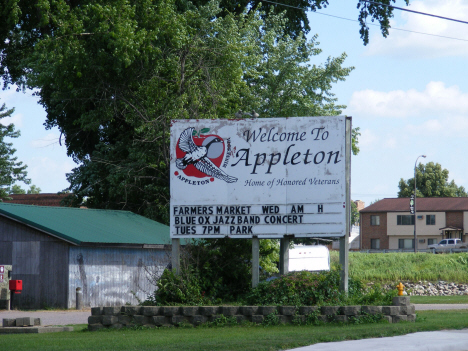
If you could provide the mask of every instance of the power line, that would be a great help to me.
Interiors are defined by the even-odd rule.
[[[308,7],[304,8],[303,8],[295,6],[285,4],[281,3],[279,3],[267,0],[262,0],[262,1],[275,4],[287,7],[303,10],[303,11],[308,9],[306,8]]]
[[[428,33],[409,30],[393,27],[386,27],[389,29],[406,32],[424,35],[442,38],[461,41],[468,42],[468,39],[465,39],[452,37],[440,35]],[[334,15],[327,14],[320,12],[316,11],[312,11],[316,14],[336,18],[353,22],[359,22],[358,20],[354,20],[349,18],[342,17]],[[299,7],[289,5],[272,1],[268,0],[263,0],[261,1],[266,2],[282,6],[289,7],[302,10],[306,10],[306,9]],[[380,25],[372,23],[368,23],[367,25],[375,26],[380,27]],[[464,22],[467,23],[468,25],[468,22]]]
[[[379,5],[396,9],[403,11],[414,13],[422,15],[429,16],[433,17],[447,20],[461,23],[466,24],[468,24],[468,22],[451,18],[436,15],[418,11],[412,10],[405,8],[398,7],[391,5],[389,5],[378,2],[367,0],[362,0],[365,2],[370,3],[375,5]]]

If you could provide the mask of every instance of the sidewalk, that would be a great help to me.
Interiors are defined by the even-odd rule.
[[[392,337],[377,338],[325,343],[321,343],[299,348],[291,349],[295,351],[361,351],[365,350],[380,351],[394,351],[398,349],[402,350],[421,351],[468,351],[468,328],[461,330],[453,330],[426,332],[421,332]],[[468,309],[468,304],[415,304],[416,311],[427,310],[435,310]]]
[[[323,343],[316,344],[309,346],[293,349],[295,351],[361,351],[365,350],[380,351],[410,350],[413,351],[464,351],[468,350],[468,329],[462,330],[453,330],[429,332],[420,332],[400,336],[368,339],[337,342]]]

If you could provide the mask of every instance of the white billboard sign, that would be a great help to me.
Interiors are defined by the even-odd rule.
[[[170,189],[171,197],[171,238],[216,238],[220,237],[243,238],[280,238],[287,234],[299,237],[343,237],[346,231],[346,161],[346,116],[341,116],[230,120],[173,120],[171,128],[171,178]]]

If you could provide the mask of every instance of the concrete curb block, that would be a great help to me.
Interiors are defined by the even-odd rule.
[[[401,321],[416,321],[415,306],[411,304],[408,297],[398,297],[393,299],[393,306],[302,306],[297,308],[293,306],[169,306],[142,307],[138,306],[106,307],[94,307],[91,311],[92,315],[88,319],[88,329],[92,331],[104,328],[116,328],[129,327],[137,325],[152,327],[162,327],[177,326],[183,324],[191,324],[196,326],[222,318],[234,318],[238,324],[246,321],[258,324],[264,322],[265,317],[273,314],[277,316],[280,323],[285,324],[301,322],[305,322],[308,315],[315,314],[316,321],[345,323],[359,317],[369,315],[380,315],[390,323],[397,323]]]

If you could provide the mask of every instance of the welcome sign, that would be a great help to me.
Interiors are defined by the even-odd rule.
[[[306,117],[228,120],[173,120],[171,127],[171,238],[216,238],[220,237],[243,238],[280,238],[287,234],[299,237],[341,237],[345,235],[347,203],[346,196],[346,116],[328,116],[324,117]]]

